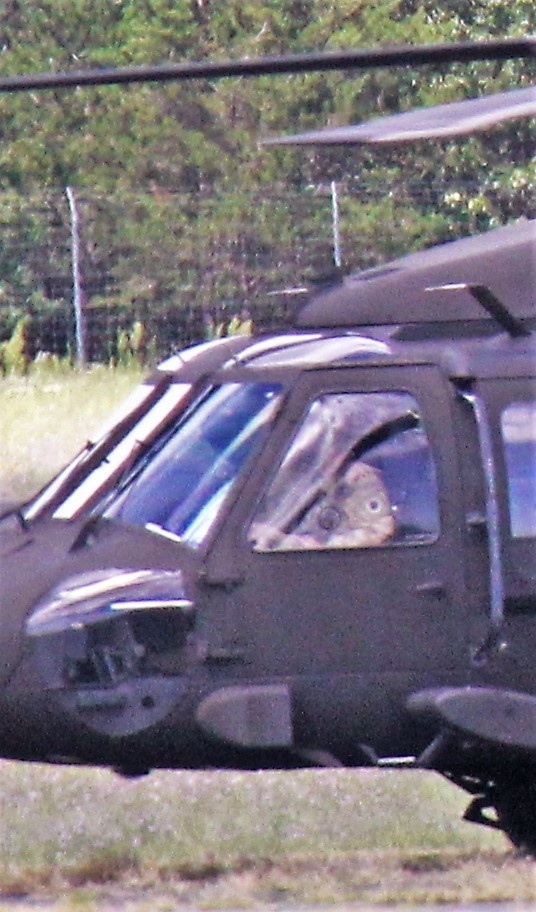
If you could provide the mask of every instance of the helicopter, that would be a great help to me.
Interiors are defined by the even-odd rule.
[[[536,852],[536,680],[532,663],[536,637],[536,221],[527,220],[416,252],[299,295],[292,323],[277,333],[229,337],[195,345],[166,359],[136,390],[100,435],[29,501],[3,508],[0,520],[0,755],[15,760],[104,766],[131,777],[159,768],[293,769],[303,767],[367,767],[435,770],[470,795],[465,819],[499,829],[521,849]],[[535,39],[247,61],[114,71],[3,78],[0,91],[146,79],[233,75],[293,71],[309,67],[359,67],[533,55]],[[450,120],[457,130],[474,129],[475,106],[483,129],[507,116],[534,114],[534,92],[447,112],[420,113],[419,133]],[[408,121],[384,121],[379,134],[404,131]]]

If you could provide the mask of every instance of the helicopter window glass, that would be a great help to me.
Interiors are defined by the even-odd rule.
[[[317,550],[336,548],[362,548],[431,542],[439,536],[439,515],[436,473],[428,440],[420,420],[418,406],[414,398],[403,392],[343,393],[322,396],[312,404],[275,477],[261,501],[247,536],[256,551]]]
[[[536,536],[536,402],[517,402],[509,405],[502,414],[501,423],[504,446],[508,485],[509,507],[511,535],[516,538],[528,538]]]
[[[246,462],[260,445],[270,423],[275,417],[281,398],[281,384],[254,382],[250,383],[229,383],[213,389],[206,396],[164,440],[152,447],[136,471],[112,500],[105,512],[107,517],[114,517],[193,546],[199,545],[210,531],[230,490],[239,476]]]

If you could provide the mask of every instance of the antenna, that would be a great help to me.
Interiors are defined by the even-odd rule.
[[[531,335],[530,331],[496,296],[488,287],[482,284],[460,283],[448,284],[428,287],[425,291],[444,291],[467,290],[471,295],[495,320],[511,337],[526,337]]]

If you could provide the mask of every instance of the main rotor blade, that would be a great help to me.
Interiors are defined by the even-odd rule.
[[[299,134],[266,139],[262,141],[262,145],[333,145],[366,143],[383,144],[437,137],[445,138],[487,129],[501,122],[512,119],[536,116],[536,85],[480,98],[445,104],[378,118],[361,124],[310,131]]]
[[[0,92],[11,92],[72,87],[198,79],[202,78],[215,79],[235,76],[252,77],[264,75],[357,69],[368,69],[391,66],[410,66],[481,60],[501,60],[536,56],[536,36],[517,39],[501,39],[478,42],[465,42],[418,46],[396,46],[365,50],[325,52],[237,59],[219,62],[199,61],[188,63],[104,69],[89,69],[80,71],[0,77]]]

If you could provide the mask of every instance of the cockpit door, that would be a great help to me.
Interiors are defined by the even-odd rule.
[[[326,729],[332,732],[341,718],[341,736],[350,737],[343,709],[346,700],[362,703],[358,728],[367,728],[368,706],[378,735],[378,714],[371,707],[391,687],[404,693],[425,685],[465,681],[470,663],[473,615],[464,567],[465,521],[457,450],[453,433],[454,392],[436,368],[425,364],[417,366],[332,369],[305,373],[295,387],[274,439],[265,449],[207,563],[206,588],[219,587],[215,648],[224,647],[238,656],[232,675],[293,678],[315,703],[315,720],[324,714]],[[230,588],[223,611],[222,591],[227,578]]]

